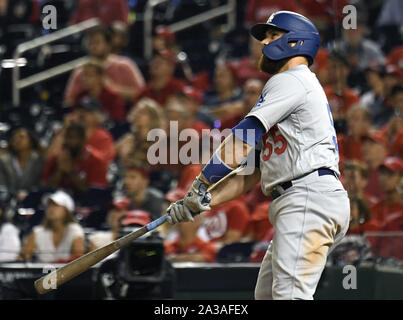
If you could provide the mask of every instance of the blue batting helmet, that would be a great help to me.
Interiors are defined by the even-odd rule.
[[[263,50],[263,54],[271,60],[277,60],[297,56],[306,56],[310,65],[313,63],[319,47],[320,42],[320,38],[318,30],[310,20],[303,16],[297,13],[289,11],[279,11],[272,14],[269,18],[266,23],[261,23],[254,25],[251,29],[251,35],[261,42],[266,36],[266,32],[271,28],[279,29],[286,32],[282,37],[264,46]],[[290,46],[289,42],[296,42],[296,46]]]

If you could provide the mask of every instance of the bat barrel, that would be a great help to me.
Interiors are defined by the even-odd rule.
[[[36,290],[40,294],[44,294],[54,289],[82,273],[114,252],[130,243],[132,241],[148,232],[147,227],[143,227],[123,237],[116,240],[105,246],[92,251],[65,265],[59,269],[48,274],[35,281],[34,286]]]

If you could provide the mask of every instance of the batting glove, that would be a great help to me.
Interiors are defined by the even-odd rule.
[[[187,193],[184,199],[184,204],[191,212],[198,213],[211,210],[209,204],[211,200],[211,196],[208,190],[208,183],[204,182],[202,177],[199,175],[194,181],[191,187]]]
[[[171,204],[167,209],[167,221],[171,224],[176,224],[176,223],[189,221],[193,222],[194,220],[193,216],[197,214],[196,213],[194,214],[184,205],[183,200],[180,200],[176,202]]]

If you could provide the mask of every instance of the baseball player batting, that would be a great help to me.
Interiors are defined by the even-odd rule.
[[[320,42],[319,32],[310,20],[299,14],[287,11],[278,11],[270,16],[267,23],[253,25],[250,33],[263,44],[260,69],[272,75],[266,84],[258,102],[219,147],[194,182],[184,199],[170,205],[167,211],[168,222],[172,224],[184,221],[192,221],[194,215],[231,200],[250,190],[260,179],[264,194],[273,198],[268,215],[275,232],[261,265],[255,289],[255,299],[312,299],[329,253],[345,234],[349,226],[350,210],[348,196],[340,181],[338,146],[330,108],[322,87],[314,74],[308,68],[314,61]],[[239,174],[245,168],[244,159],[252,159],[251,154],[257,155],[256,168],[252,174]],[[250,133],[252,129],[254,134],[252,140]]]

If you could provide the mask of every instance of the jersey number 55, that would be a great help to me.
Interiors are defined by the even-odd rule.
[[[271,158],[273,151],[273,146],[269,139],[270,135],[272,137],[274,144],[274,152],[278,155],[283,154],[287,147],[287,142],[285,138],[281,134],[277,125],[276,125],[270,129],[263,137],[264,147],[262,159],[263,161],[267,161]]]

